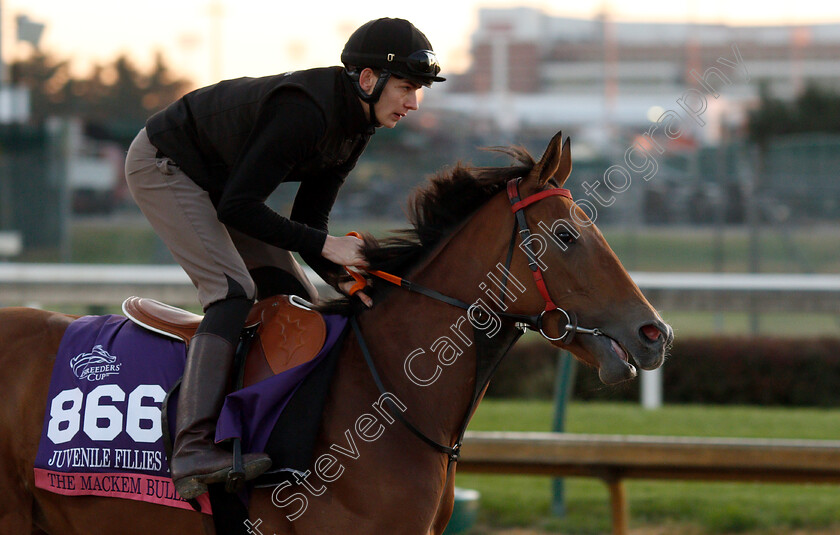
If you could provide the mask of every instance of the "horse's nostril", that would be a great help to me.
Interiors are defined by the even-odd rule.
[[[641,331],[648,340],[653,341],[657,341],[662,334],[659,328],[651,324],[642,327]]]

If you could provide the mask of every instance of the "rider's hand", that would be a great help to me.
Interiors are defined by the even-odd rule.
[[[357,296],[369,309],[374,305],[372,299],[361,290],[359,290],[353,295]],[[341,292],[349,296],[349,291],[356,282],[355,280],[351,280],[340,283],[338,286]]]
[[[336,237],[328,235],[324,244],[321,254],[324,258],[337,264],[343,266],[350,266],[365,267],[368,265],[363,253],[363,240],[353,236]]]
[[[335,237],[328,235],[321,253],[324,258],[342,266],[367,267],[368,264],[363,253],[364,241],[354,236]],[[369,308],[373,305],[372,299],[361,290],[354,294]],[[356,282],[353,280],[343,282],[338,285],[340,290],[347,295],[352,287]]]

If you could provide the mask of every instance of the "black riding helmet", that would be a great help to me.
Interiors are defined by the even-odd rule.
[[[370,21],[359,28],[350,36],[341,55],[341,60],[360,98],[371,105],[379,100],[383,89],[391,75],[411,80],[428,87],[435,81],[442,82],[446,79],[439,76],[440,66],[431,44],[424,34],[407,20],[390,18],[381,18]],[[359,85],[359,76],[362,70],[367,67],[381,71],[378,81],[371,94],[365,93]]]

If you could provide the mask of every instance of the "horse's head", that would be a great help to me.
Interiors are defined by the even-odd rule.
[[[636,376],[631,359],[644,369],[660,367],[674,335],[670,327],[664,323],[641,293],[586,213],[574,203],[568,190],[562,188],[572,169],[569,141],[563,144],[560,132],[552,140],[538,163],[523,149],[514,147],[492,149],[514,158],[517,163],[506,167],[482,167],[458,166],[434,176],[425,186],[416,190],[409,204],[409,216],[415,228],[402,236],[377,242],[368,236],[365,253],[372,269],[410,278],[473,304],[487,295],[502,311],[499,316],[526,324],[540,332],[558,346],[569,350],[583,361],[599,369],[601,381],[614,384]],[[465,287],[464,276],[490,280]],[[496,277],[500,259],[511,276]]]
[[[556,345],[572,352],[577,358],[597,368],[602,382],[609,384],[633,378],[636,374],[631,359],[643,369],[650,370],[660,366],[673,339],[673,331],[659,316],[623,267],[592,220],[569,196],[558,194],[569,176],[572,166],[569,139],[564,144],[559,132],[551,141],[542,158],[518,184],[520,200],[541,199],[532,203],[524,202],[520,211],[520,234],[524,223],[532,234],[523,241],[530,243],[537,270],[527,265],[527,254],[517,254],[520,260],[511,264],[515,275],[532,289],[537,286],[540,272],[544,281],[544,292],[529,291],[518,307],[528,307],[521,312],[532,314],[542,306],[546,310],[541,323],[544,335]],[[531,197],[551,190],[555,194],[542,197]],[[578,329],[566,329],[567,324]]]

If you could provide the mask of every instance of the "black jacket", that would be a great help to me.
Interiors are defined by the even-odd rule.
[[[191,92],[150,118],[145,125],[150,139],[160,153],[172,159],[191,179],[208,192],[222,223],[282,249],[300,252],[306,261],[323,276],[322,270],[336,271],[319,256],[327,234],[329,214],[339,189],[366,146],[373,132],[349,80],[341,67],[328,67],[264,77],[229,80]],[[281,216],[266,205],[265,201],[281,182],[301,182],[289,219]]]

